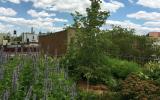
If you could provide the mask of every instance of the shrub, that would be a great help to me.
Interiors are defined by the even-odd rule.
[[[107,57],[103,60],[106,62],[104,62],[106,66],[102,66],[99,68],[94,69],[97,71],[94,71],[94,75],[98,77],[95,79],[91,79],[97,81],[97,82],[101,82],[108,85],[110,87],[115,90],[119,90],[119,85],[120,85],[122,80],[123,80],[131,73],[139,74],[137,73],[141,72],[141,70],[140,66],[136,63],[123,60],[115,59]]]
[[[109,92],[105,93],[102,95],[100,95],[89,92],[80,91],[79,96],[77,99],[78,100],[124,100],[121,98],[121,94],[117,92]]]
[[[144,73],[147,77],[147,78],[155,81],[160,84],[160,64],[158,63],[151,62],[147,64],[146,64],[144,68]]]
[[[120,92],[108,92],[108,93],[104,94],[104,97],[107,98],[107,100],[123,100],[123,99]],[[106,99],[105,100],[106,100]]]
[[[141,71],[141,69],[138,64],[137,64],[133,62],[129,62],[124,60],[112,59],[108,59],[109,66],[111,67],[111,72],[114,77],[118,79],[124,79],[131,73],[137,73]]]
[[[80,90],[78,99],[81,100],[96,100],[100,99],[100,96],[90,92],[81,91]]]
[[[139,100],[159,100],[160,98],[160,87],[156,86],[158,85],[152,81],[148,80],[143,80],[136,75],[132,74],[130,75],[126,78],[124,82],[122,82],[122,89],[121,91],[122,95],[124,98],[125,99],[130,100],[128,99]]]

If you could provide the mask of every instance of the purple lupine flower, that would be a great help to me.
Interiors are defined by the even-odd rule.
[[[75,98],[77,95],[76,87],[76,83],[74,83],[71,87],[71,100],[75,100]]]
[[[44,94],[44,98],[42,99],[47,100],[48,89],[47,84],[48,86],[48,79],[44,79],[44,91],[45,89]]]
[[[55,68],[57,69],[55,69],[57,74],[58,73],[60,72],[60,68],[59,63],[57,63]]]
[[[2,66],[0,69],[0,80],[2,80],[4,76],[4,70]]]
[[[10,94],[8,90],[5,90],[3,96],[3,100],[9,100],[9,96]]]
[[[16,91],[17,89],[17,85],[18,77],[17,72],[18,71],[14,70],[12,78],[12,87],[13,91]]]
[[[19,64],[16,68],[16,72],[18,76],[19,74],[21,69]]]
[[[30,98],[32,94],[32,86],[30,86],[30,87],[25,98],[25,100],[30,100]]]
[[[52,80],[49,80],[48,83],[48,87],[49,91],[52,91],[53,87],[52,86]]]
[[[64,77],[66,81],[68,78],[68,69],[66,70],[64,70]]]
[[[37,100],[37,98],[36,94],[33,94],[33,100]]]

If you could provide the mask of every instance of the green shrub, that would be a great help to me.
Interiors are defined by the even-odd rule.
[[[104,94],[104,97],[107,98],[107,100],[123,100],[122,96],[120,92],[108,92],[108,93]],[[106,99],[105,100],[106,100]]]
[[[160,84],[160,64],[158,63],[151,62],[147,64],[144,66],[144,73],[147,77],[147,78],[155,81]]]
[[[79,96],[77,99],[78,100],[123,100],[120,93],[116,92],[109,92],[102,94],[104,95],[96,94],[89,92],[80,91]]]
[[[97,71],[94,71],[94,75],[98,78],[92,79],[90,80],[94,80],[94,84],[96,80],[96,82],[101,82],[108,85],[108,86],[112,88],[112,90],[119,90],[119,85],[120,85],[122,80],[123,80],[131,73],[139,74],[137,73],[141,72],[141,70],[140,66],[136,63],[123,60],[115,59],[106,57],[104,60],[106,62],[104,62],[106,66],[102,66],[95,69]]]
[[[78,100],[99,100],[100,96],[90,92],[80,91],[79,94]]]
[[[157,84],[150,80],[142,80],[139,76],[132,74],[130,75],[126,78],[124,82],[122,82],[122,88],[121,92],[123,97],[124,97],[125,100],[160,100],[160,87],[158,86],[157,85]]]
[[[108,59],[109,67],[110,65],[112,75],[116,78],[119,79],[124,79],[131,73],[137,73],[141,71],[141,69],[138,64],[137,64],[133,62],[129,62],[124,60],[114,59]]]
[[[118,85],[118,81],[113,77],[111,76],[105,79],[105,83],[110,87],[112,88],[116,88]]]

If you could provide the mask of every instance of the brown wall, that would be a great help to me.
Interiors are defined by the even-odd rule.
[[[68,44],[70,40],[71,36],[72,38],[73,31],[66,30],[64,31],[58,32],[50,34],[51,35],[40,36],[39,39],[40,49],[41,47],[42,52],[47,53],[48,53],[53,56],[56,55],[60,56],[66,53]]]

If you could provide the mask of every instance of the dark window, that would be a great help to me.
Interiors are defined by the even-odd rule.
[[[29,44],[29,38],[27,38],[27,44]]]

